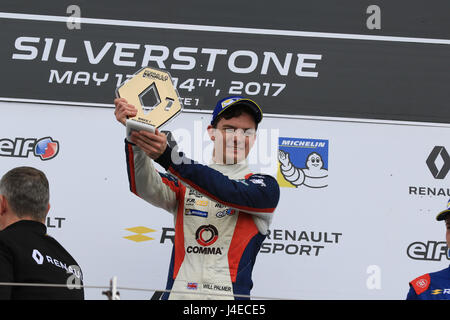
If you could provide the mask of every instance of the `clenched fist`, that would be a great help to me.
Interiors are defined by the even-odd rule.
[[[146,131],[133,131],[131,135],[131,141],[135,144],[148,155],[151,159],[155,160],[156,159],[163,154],[167,146],[167,138],[165,134],[161,132],[156,128],[154,133]]]

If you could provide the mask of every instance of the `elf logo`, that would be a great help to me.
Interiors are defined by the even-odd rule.
[[[421,242],[417,241],[410,244],[407,249],[407,254],[409,258],[416,260],[440,261],[444,258],[447,258],[447,260],[450,260],[450,251],[445,241],[433,241]]]
[[[0,140],[0,156],[8,157],[29,158],[30,153],[44,161],[52,159],[58,154],[59,150],[59,142],[55,140],[51,137],[46,137],[38,139],[36,138],[24,138],[18,137],[13,140],[5,138]]]

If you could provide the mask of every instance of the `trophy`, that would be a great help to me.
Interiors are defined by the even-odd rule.
[[[160,127],[176,116],[181,112],[182,108],[178,93],[174,86],[169,72],[154,68],[146,67],[135,73],[132,77],[121,84],[116,90],[116,96],[120,98],[125,98],[129,104],[136,106],[138,110],[136,116],[126,120],[126,136],[129,141],[132,131],[138,131],[143,130],[153,132]],[[152,92],[157,102],[151,110],[144,110],[144,104],[142,98],[147,94],[151,94]]]

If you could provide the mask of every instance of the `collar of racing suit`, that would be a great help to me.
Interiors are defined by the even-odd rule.
[[[250,169],[248,167],[248,163],[246,159],[242,161],[235,164],[225,164],[214,162],[213,158],[208,165],[208,166],[220,172],[226,176],[231,179],[244,179],[247,175],[251,173]]]

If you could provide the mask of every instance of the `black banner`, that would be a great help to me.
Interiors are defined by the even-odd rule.
[[[0,48],[0,63],[4,75],[0,92],[0,99],[31,99],[39,101],[61,101],[84,105],[99,105],[112,106],[115,88],[143,66],[150,66],[167,70],[172,76],[186,109],[211,110],[218,99],[228,95],[243,95],[258,101],[265,113],[276,114],[345,117],[450,123],[449,93],[450,73],[450,44],[440,38],[433,42],[415,38],[403,38],[330,33],[325,35],[314,30],[308,32],[271,29],[269,21],[264,29],[216,24],[210,26],[162,22],[123,20],[83,18],[78,28],[70,28],[70,15],[30,17],[12,12],[0,15],[0,36],[3,44]]]
[[[248,319],[269,320],[297,318],[300,313],[313,312],[315,317],[359,317],[364,314],[364,310],[369,310],[371,315],[377,318],[385,316],[387,308],[391,312],[399,312],[407,316],[439,316],[442,308],[436,308],[437,304],[444,307],[447,302],[431,301],[374,300],[263,300],[241,301],[208,301],[204,300],[200,301],[191,300],[183,301],[146,301],[142,300],[138,301],[104,301],[100,300],[90,301],[38,300],[40,301],[27,301],[28,308],[20,308],[22,301],[6,301],[0,304],[4,308],[17,307],[14,314],[22,316],[35,316],[35,309],[44,307],[63,312],[70,308],[71,315],[83,316],[87,313],[101,317],[110,315],[115,316],[122,312],[128,314],[131,309],[136,312],[147,312],[151,310],[152,314],[157,314],[160,319]]]
[[[277,1],[269,0],[248,1],[236,0],[219,1],[201,0],[173,0],[169,1],[159,0],[95,0],[42,0],[38,1],[22,0],[1,0],[0,11],[31,14],[62,16],[69,15],[66,10],[72,5],[77,5],[80,9],[82,17],[93,18],[202,25],[308,31],[410,37],[450,39],[450,20],[447,15],[450,10],[450,1],[446,0],[341,0],[317,0],[313,1],[301,0],[281,0]],[[381,28],[368,28],[366,21],[373,12],[371,8],[375,5],[380,9]]]

